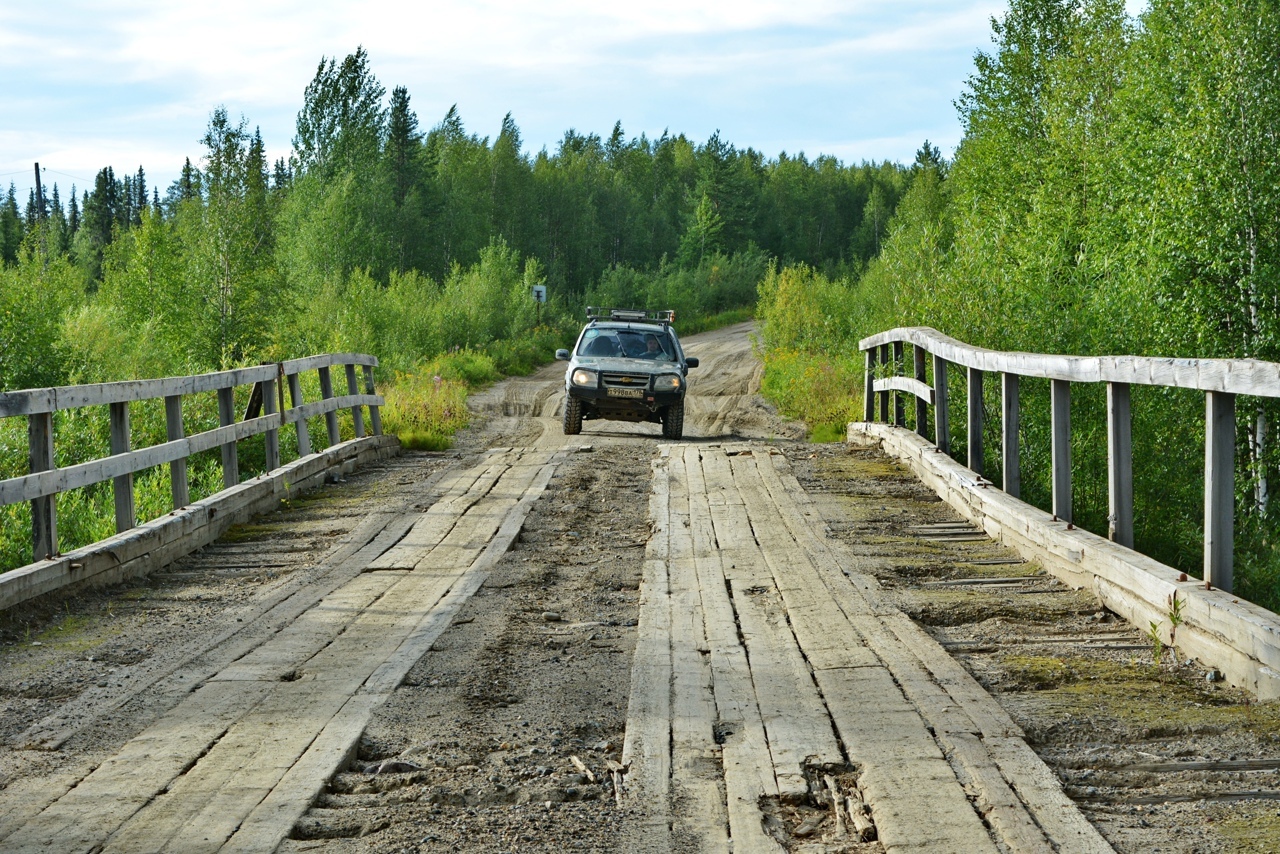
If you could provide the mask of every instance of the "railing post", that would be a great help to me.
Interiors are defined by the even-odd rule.
[[[56,520],[56,496],[52,495],[31,500],[33,534],[33,562],[58,554],[58,540]],[[28,415],[29,453],[29,469],[32,474],[54,469],[53,426],[51,412]]]
[[[1070,428],[1070,381],[1054,379],[1051,383],[1051,428],[1052,512],[1057,519],[1070,523],[1072,519],[1072,502]]]
[[[356,438],[363,438],[365,434],[363,412],[360,404],[351,408],[354,426],[354,431]],[[359,394],[356,372],[356,367],[353,363],[345,365],[348,394],[353,396]]]
[[[298,447],[300,457],[309,456],[312,452],[308,428],[306,418],[299,418],[295,423]],[[303,404],[303,397],[300,384],[300,379],[297,373],[287,374],[287,381],[290,399],[290,406],[295,409]]]
[[[221,446],[221,453],[225,488],[230,488],[239,484],[238,458],[236,441],[232,441]],[[234,406],[234,387],[226,387],[217,389],[220,427],[235,425],[236,418]]]
[[[968,388],[967,417],[968,467],[979,475],[983,474],[983,372],[975,368],[967,368]]]
[[[899,427],[905,427],[905,406],[903,398],[903,393],[896,391],[893,394],[894,410],[894,424]],[[903,363],[904,348],[902,341],[895,341],[892,346],[895,369],[896,373],[897,366]]]
[[[1003,490],[1012,497],[1016,498],[1020,497],[1020,474],[1019,421],[1020,417],[1019,400],[1019,375],[1005,371],[1001,374],[1002,384],[1002,452]]]
[[[186,457],[170,462],[171,491],[174,510],[190,504],[187,465]],[[176,441],[185,437],[182,413],[182,395],[177,395],[165,396],[166,434],[168,441]]]
[[[870,347],[865,352],[865,361],[866,365],[865,372],[864,397],[864,420],[869,423],[875,421],[875,394],[874,390],[875,368],[877,363],[875,347]]]
[[[1229,593],[1233,591],[1233,540],[1235,419],[1235,395],[1221,392],[1207,392],[1206,398],[1205,528],[1204,539],[1204,579],[1207,584]]]
[[[1109,538],[1118,544],[1131,549],[1134,544],[1131,415],[1130,387],[1128,383],[1111,382],[1107,384]]]
[[[935,444],[940,451],[945,454],[950,455],[948,400],[947,361],[938,355],[934,355],[933,360],[934,391],[935,401],[934,407],[935,423]]]
[[[267,471],[272,471],[280,467],[279,428],[272,428],[264,433],[265,449],[265,466]],[[277,414],[277,402],[276,379],[262,381],[263,405],[263,415],[268,416]]]
[[[126,531],[135,526],[135,511],[132,472],[113,478],[113,487],[117,534]],[[110,404],[109,448],[112,455],[128,453],[131,447],[129,406],[127,402],[116,402]]]
[[[332,378],[329,365],[318,368],[322,399],[327,400],[334,398]],[[339,443],[340,437],[336,410],[325,413],[328,441],[328,446],[331,447]]]
[[[371,404],[369,407],[371,423],[374,437],[383,435],[382,427],[380,417],[380,407]],[[363,371],[366,393],[371,396],[376,394],[375,388],[373,367],[365,364]]]
[[[880,420],[884,423],[890,423],[890,412],[889,408],[890,392],[886,390],[879,393],[880,413]],[[885,343],[880,349],[880,361],[882,365],[889,365],[891,361],[890,344]]]
[[[928,404],[926,400],[916,395],[915,400],[915,428],[918,435],[927,438],[927,420]],[[919,345],[913,345],[914,376],[916,380],[922,384],[926,383],[926,364],[927,352]]]

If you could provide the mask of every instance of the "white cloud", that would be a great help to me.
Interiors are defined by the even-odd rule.
[[[958,94],[975,50],[989,45],[989,18],[1004,7],[993,0],[928,0],[892,5],[866,0],[737,0],[733,2],[648,1],[641,3],[602,3],[597,0],[498,0],[403,2],[396,0],[225,0],[216,5],[151,0],[52,0],[41,5],[12,3],[0,8],[0,116],[5,116],[0,173],[17,172],[37,158],[66,172],[92,174],[107,163],[132,171],[140,162],[167,182],[188,155],[195,159],[210,110],[219,105],[261,127],[272,158],[286,155],[302,93],[322,56],[343,57],[363,43],[384,86],[406,85],[424,125],[429,127],[456,101],[470,127],[492,135],[505,112],[513,111],[529,148],[553,147],[566,128],[604,132],[619,118],[630,133],[660,134],[664,127],[702,139],[719,127],[733,143],[774,154],[783,147],[858,159],[910,155],[922,137],[916,127],[957,128],[950,102]],[[784,134],[769,125],[768,116],[786,116]]]

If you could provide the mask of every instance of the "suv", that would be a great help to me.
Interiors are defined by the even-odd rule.
[[[588,307],[588,320],[573,351],[562,349],[556,351],[556,359],[569,361],[566,377],[566,396],[563,415],[563,428],[566,435],[580,434],[583,420],[598,419],[661,423],[663,437],[678,440],[683,434],[684,408],[688,369],[697,367],[698,359],[685,357],[672,325],[674,311],[653,312]]]

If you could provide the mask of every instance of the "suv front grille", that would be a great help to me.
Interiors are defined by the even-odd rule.
[[[606,372],[601,375],[603,387],[628,388],[648,388],[650,383],[650,376],[645,374]]]

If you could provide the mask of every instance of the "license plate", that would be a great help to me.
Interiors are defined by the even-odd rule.
[[[641,398],[644,393],[644,389],[636,388],[617,388],[611,387],[607,389],[607,395],[612,397],[629,398]]]

